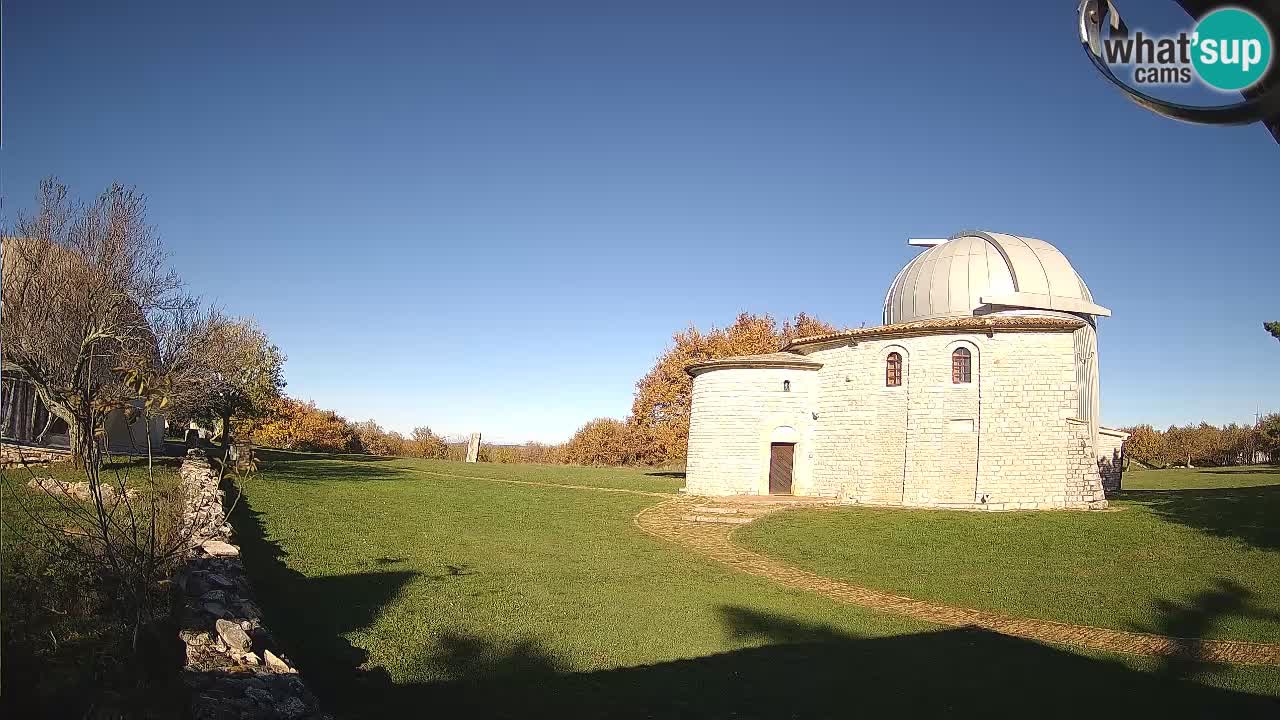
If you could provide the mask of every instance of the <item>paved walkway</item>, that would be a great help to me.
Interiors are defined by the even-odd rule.
[[[895,595],[821,576],[750,551],[732,542],[732,530],[765,514],[789,507],[822,505],[822,501],[809,498],[694,498],[678,497],[646,509],[633,518],[636,525],[644,531],[742,571],[791,588],[813,592],[835,600],[947,626],[975,626],[1014,637],[1104,651],[1147,656],[1189,656],[1206,662],[1263,665],[1280,665],[1280,645],[1237,641],[1185,639],[1042,620],[1009,617],[986,611],[956,607]]]

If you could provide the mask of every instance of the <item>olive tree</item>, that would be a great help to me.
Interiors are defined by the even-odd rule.
[[[21,214],[3,244],[3,305],[1,315],[3,372],[29,382],[50,413],[66,422],[74,461],[85,482],[38,476],[31,466],[3,471],[5,500],[18,506],[61,554],[92,569],[94,577],[84,592],[100,590],[115,596],[112,610],[133,627],[133,648],[138,649],[138,634],[167,609],[167,599],[160,585],[189,547],[192,529],[181,516],[187,496],[182,484],[157,480],[149,432],[143,465],[136,462],[105,464],[105,443],[96,440],[108,412],[119,410],[144,422],[194,392],[209,373],[205,361],[215,315],[200,311],[195,300],[184,292],[177,275],[166,267],[163,247],[146,218],[145,197],[116,183],[91,202],[74,202],[61,184],[51,179],[41,182],[33,212]]]
[[[214,314],[195,349],[198,359],[190,364],[198,368],[199,385],[185,402],[190,418],[215,424],[225,447],[229,447],[233,439],[234,421],[260,417],[268,413],[273,402],[279,398],[284,387],[283,371],[284,355],[252,318],[228,319]]]
[[[159,316],[190,311],[196,302],[184,293],[178,276],[166,267],[163,249],[153,228],[146,221],[145,197],[133,190],[114,183],[92,203],[70,201],[66,187],[51,178],[40,183],[34,212],[19,214],[12,236],[5,238],[3,250],[3,310],[0,328],[3,332],[2,369],[29,382],[50,413],[66,422],[73,455],[82,463],[105,413],[132,400],[120,371],[156,372],[160,357],[153,325]]]

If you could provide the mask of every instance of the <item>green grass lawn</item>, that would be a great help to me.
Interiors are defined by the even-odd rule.
[[[131,628],[110,612],[113,594],[96,579],[96,574],[78,558],[59,551],[58,529],[87,528],[89,504],[59,494],[54,496],[27,487],[32,478],[56,478],[65,482],[85,481],[84,471],[68,461],[49,465],[18,466],[0,469],[0,567],[3,577],[0,623],[4,656],[0,713],[8,717],[85,717],[92,706],[108,716],[111,711],[143,715],[149,711],[157,717],[179,712],[184,702],[173,668],[166,668],[174,683],[139,688],[131,649]],[[115,487],[122,478],[131,488],[147,489],[146,461],[120,458],[106,462],[99,478]],[[162,459],[153,464],[156,486],[172,490],[179,481],[176,459]]]
[[[626,489],[673,494],[684,485],[684,474],[645,469],[615,468],[606,469],[560,465],[510,465],[483,463],[467,464],[454,461],[399,458],[382,458],[365,455],[333,455],[264,450],[258,450],[258,459],[268,465],[269,476],[275,479],[306,483],[337,479],[343,480],[447,477],[460,479],[477,478]]]
[[[1239,467],[1148,470],[1131,471],[1124,474],[1123,484],[1124,490],[1209,490],[1271,486],[1280,484],[1280,467],[1270,466]]]
[[[776,514],[742,529],[734,538],[751,548],[821,574],[914,597],[1032,617],[1182,636],[1280,642],[1280,470],[1269,468],[1141,471],[1125,476],[1126,489],[1112,504],[1116,511],[1097,513],[1075,512],[968,513],[943,511],[859,508]]]
[[[51,542],[47,528],[63,528],[78,524],[78,519],[68,510],[76,507],[89,508],[88,503],[82,503],[58,491],[50,493],[29,488],[28,483],[37,478],[53,478],[66,483],[85,482],[87,477],[82,469],[70,461],[49,464],[7,467],[0,470],[0,545],[7,551],[28,546],[44,546]],[[154,480],[156,487],[166,490],[175,490],[180,478],[178,474],[179,460],[174,458],[156,458],[152,463],[149,479],[146,458],[106,457],[100,472],[100,482],[115,488],[123,481],[128,487],[143,490],[150,487],[150,480]]]
[[[1271,669],[1196,669],[1196,676],[1157,660],[1083,654],[973,630],[939,629],[775,586],[647,536],[631,523],[634,515],[660,497],[492,482],[477,477],[661,491],[678,488],[681,478],[629,470],[490,465],[268,453],[259,476],[246,481],[233,521],[269,624],[327,706],[343,717],[415,717],[454,711],[474,717],[828,717],[859,712],[1007,714],[1035,706],[1037,714],[1074,714],[1101,704],[1132,711],[1225,709],[1240,714],[1275,712],[1276,675]],[[1042,700],[1066,687],[1075,689],[1048,706]]]
[[[6,551],[30,545],[43,546],[51,542],[47,528],[67,527],[78,522],[68,510],[74,506],[89,507],[58,491],[51,494],[29,488],[28,483],[37,478],[54,478],[65,483],[86,482],[85,471],[70,461],[49,464],[7,467],[0,470],[0,541]],[[141,490],[150,487],[146,460],[142,458],[120,458],[105,458],[99,477],[102,484],[116,488],[122,480],[128,487]],[[152,462],[151,477],[158,488],[175,491],[180,479],[178,474],[179,460],[172,458],[157,458]]]

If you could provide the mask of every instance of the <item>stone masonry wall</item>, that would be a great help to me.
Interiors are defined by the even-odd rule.
[[[295,669],[282,653],[265,627],[236,545],[233,545],[218,474],[201,450],[191,450],[179,470],[188,496],[183,523],[192,536],[193,548],[187,563],[173,580],[183,599],[179,612],[180,636],[186,651],[184,681],[192,690],[191,713],[193,720],[246,720],[327,718]]]
[[[855,503],[998,510],[1106,507],[1090,421],[1078,419],[1080,399],[1074,340],[1071,332],[1024,332],[987,335],[952,334],[868,340],[820,349],[809,355],[823,365],[819,370],[726,369],[703,372],[694,379],[686,491],[704,495],[767,494],[770,433],[785,425],[798,433],[794,493],[842,498]],[[952,352],[961,346],[971,352],[972,383],[952,383]],[[885,360],[891,351],[903,357],[903,385],[886,387]],[[791,380],[792,393],[782,393],[782,381]]]
[[[7,441],[0,443],[0,468],[16,466],[67,461],[71,457],[69,451],[65,450],[16,444]]]
[[[1126,436],[1112,431],[1103,431],[1098,433],[1097,461],[1104,492],[1110,493],[1120,491],[1122,484],[1123,462],[1123,444]]]
[[[983,381],[984,428],[979,466],[978,500],[997,509],[1089,508],[1106,506],[1093,455],[1092,424],[1078,419],[1080,402],[1074,336],[1069,333],[997,334],[986,342],[990,358]]]
[[[813,430],[815,484],[830,495],[853,501],[883,504],[902,504],[904,491],[903,479],[908,450],[908,426],[912,415],[914,379],[919,372],[914,349],[899,341],[882,341],[834,348],[813,353],[812,358],[823,363],[818,379],[815,404],[818,416]],[[888,354],[895,351],[903,357],[903,384],[898,387],[885,387],[885,364]]]
[[[1069,421],[1077,406],[1074,344],[1070,333],[997,333],[993,336],[928,336],[871,341],[814,352],[813,359],[819,361],[818,420],[814,427],[815,485],[841,488],[841,496],[852,502],[936,506],[986,510],[1046,509],[1050,507],[1088,507],[1103,500],[1096,468],[1088,469],[1077,461],[1080,450],[1091,451],[1088,435]],[[962,345],[972,353],[973,383],[951,383],[951,352]],[[884,357],[894,350],[905,357],[902,388],[884,388]]]
[[[816,371],[778,368],[733,368],[708,371],[695,376],[693,383],[686,485],[687,493],[702,495],[768,494],[769,444],[774,441],[789,442],[798,439],[794,456],[793,493],[798,494],[826,494],[812,484],[811,462],[812,452],[808,439]],[[784,381],[790,381],[790,392],[784,392]],[[792,428],[792,434],[779,428]]]
[[[919,505],[993,510],[1086,507],[1103,501],[1096,468],[1088,469],[1076,461],[1081,450],[1091,451],[1091,441],[1070,420],[1078,405],[1073,339],[1069,333],[997,333],[993,335],[937,335],[870,341],[816,351],[810,357],[822,363],[816,393],[817,420],[814,425],[814,485],[835,490],[841,497],[855,503]],[[962,345],[972,353],[972,383],[952,384],[951,353]],[[893,351],[904,357],[903,385],[895,388],[885,387],[885,357]]]
[[[961,343],[972,351],[975,382],[980,379],[981,353],[973,339],[954,336],[925,336],[912,338],[873,340],[817,351],[811,357],[823,363],[819,380],[818,417],[814,432],[816,483],[852,503],[927,505],[973,502],[979,417],[978,384],[952,385],[950,351]],[[886,387],[885,359],[894,351],[903,357],[902,385]]]

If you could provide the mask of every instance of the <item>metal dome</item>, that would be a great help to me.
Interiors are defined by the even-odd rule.
[[[884,306],[884,324],[893,324],[933,318],[982,315],[1003,312],[1047,311],[1051,314],[1071,313],[1077,315],[1110,316],[1110,310],[1095,304],[1087,286],[1064,255],[1053,245],[1038,239],[978,231],[961,233],[945,241],[912,242],[932,246],[909,263],[898,273],[887,294]]]

